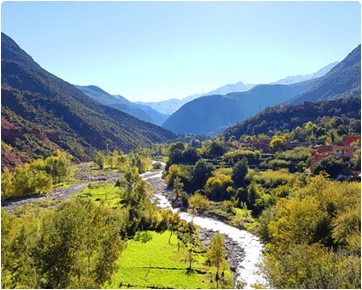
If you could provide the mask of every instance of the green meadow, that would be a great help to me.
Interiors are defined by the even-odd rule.
[[[172,235],[170,243],[168,243],[170,232],[166,231],[162,233],[158,233],[150,231],[146,234],[153,238],[147,242],[137,241],[137,236],[127,243],[127,248],[122,252],[121,257],[118,262],[120,267],[111,284],[106,283],[103,287],[112,289],[123,288],[134,288],[138,289],[147,288],[176,288],[180,289],[213,288],[217,286],[214,280],[216,268],[205,265],[204,253],[193,253],[195,261],[192,264],[192,270],[187,269],[189,265],[186,260],[187,250],[181,241],[178,244],[178,239],[176,235]],[[232,274],[229,272],[225,272],[225,276],[232,280]]]
[[[121,207],[120,200],[121,202],[120,193],[121,188],[116,187],[112,184],[104,182],[101,183],[90,183],[88,188],[84,189],[79,193],[73,196],[72,195],[72,199],[87,199],[92,201],[96,204],[102,203],[104,206],[112,208]]]

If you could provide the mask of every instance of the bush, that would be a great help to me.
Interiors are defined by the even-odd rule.
[[[329,174],[331,178],[336,178],[339,174],[346,166],[343,161],[342,157],[336,156],[329,156],[315,163],[312,168],[314,172],[317,176],[320,172],[324,171]]]
[[[155,162],[157,163],[153,163],[152,167],[153,165],[153,169],[158,169],[162,168],[162,164],[159,162]]]

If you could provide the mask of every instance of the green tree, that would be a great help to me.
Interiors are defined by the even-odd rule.
[[[208,259],[211,263],[213,265],[217,268],[216,276],[217,286],[218,288],[219,274],[219,269],[220,267],[223,263],[224,259],[223,255],[227,253],[227,252],[224,248],[224,236],[223,236],[218,232],[212,236],[211,247],[209,250],[206,254],[206,255]]]
[[[361,149],[358,149],[354,152],[353,157],[351,160],[353,163],[355,168],[360,171],[361,169]]]
[[[281,149],[284,145],[284,143],[282,139],[280,138],[277,138],[273,139],[270,143],[270,147],[273,151],[277,151]]]
[[[91,203],[70,203],[57,209],[55,215],[50,223],[44,224],[40,231],[40,238],[32,254],[36,263],[37,274],[46,279],[40,279],[38,287],[43,288],[85,288],[90,286],[98,288],[101,284],[110,279],[112,274],[116,267],[115,263],[124,246],[119,237],[119,226],[109,218],[101,208],[95,206]]]
[[[329,174],[331,178],[336,178],[339,174],[346,166],[343,161],[342,157],[336,156],[329,156],[327,157],[322,159],[314,164],[312,168],[314,172],[317,176],[320,172],[324,171]]]
[[[217,138],[216,140],[212,142],[209,153],[210,158],[211,157],[217,157],[221,156],[227,151],[225,143],[219,140],[221,139]]]
[[[247,175],[248,171],[248,160],[244,157],[243,159],[235,164],[233,168],[232,179],[234,182],[235,188],[242,187],[244,184],[245,176]]]
[[[211,178],[212,173],[215,169],[215,168],[212,164],[208,163],[203,159],[201,159],[196,162],[193,172],[192,170],[191,183],[194,189],[199,189],[203,188],[207,181],[210,176]]]
[[[103,153],[102,152],[98,152],[95,159],[97,165],[102,169],[104,168],[105,162],[105,157]]]
[[[196,211],[202,209],[200,210],[206,209],[209,205],[210,203],[207,197],[202,195],[201,195],[199,191],[197,191],[194,195],[189,198],[188,203],[189,201],[189,206]]]

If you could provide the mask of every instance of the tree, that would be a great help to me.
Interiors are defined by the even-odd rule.
[[[48,279],[44,279],[39,286],[42,288],[70,288],[73,282],[80,289],[88,284],[87,280],[91,280],[93,285],[100,285],[111,278],[115,265],[123,246],[118,233],[115,229],[119,228],[114,220],[112,221],[107,212],[89,202],[90,203],[73,203],[60,207],[53,218],[52,222],[42,227],[39,242],[35,251],[34,256],[39,271]]]
[[[329,174],[331,178],[336,178],[339,174],[346,166],[343,161],[342,157],[336,156],[329,156],[325,158],[324,158],[317,162],[313,165],[313,170],[316,175],[323,171],[324,171]]]
[[[281,149],[284,145],[284,143],[282,139],[280,138],[277,138],[273,139],[270,143],[270,147],[273,151],[277,151]]]
[[[216,266],[217,270],[216,275],[217,286],[218,288],[219,273],[219,269],[222,264],[224,259],[222,256],[228,252],[224,249],[224,236],[223,236],[218,232],[212,236],[211,247],[209,251],[206,254],[207,258],[208,258],[212,265]]]
[[[195,189],[199,189],[203,188],[206,183],[208,179],[212,174],[215,168],[212,164],[208,163],[203,159],[201,159],[196,162],[193,172],[192,171],[191,183],[194,188]]]
[[[211,157],[216,157],[221,156],[227,151],[226,146],[218,137],[216,140],[212,142],[209,153],[210,158]]]
[[[243,186],[245,177],[247,175],[248,171],[248,160],[244,157],[243,159],[235,164],[233,168],[232,179],[234,182],[235,188],[238,188]]]
[[[194,195],[190,197],[188,202],[190,207],[197,211],[199,209],[206,209],[209,205],[210,203],[207,197],[202,195],[201,195],[199,191],[197,191]]]
[[[174,231],[177,230],[181,221],[181,219],[178,212],[174,213],[173,214],[171,210],[165,210],[167,211],[162,211],[161,214],[163,221],[166,222],[167,227],[170,231],[171,232],[168,243],[169,242],[170,243],[171,238]]]
[[[95,159],[97,165],[102,169],[104,168],[105,158],[105,157],[102,152],[98,152]]]
[[[361,149],[358,149],[354,152],[353,157],[351,160],[354,164],[356,169],[360,171],[361,169]],[[359,140],[360,142],[360,139]]]
[[[174,182],[173,186],[174,190],[176,193],[177,197],[179,197],[182,190],[183,190],[184,185],[185,184],[181,182],[181,178],[177,176],[174,180]]]

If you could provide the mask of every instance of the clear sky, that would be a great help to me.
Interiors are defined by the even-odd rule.
[[[289,76],[312,73],[334,61],[341,61],[350,52],[361,43],[361,6],[359,2],[208,2],[9,2],[1,4],[1,31],[8,35],[38,63],[45,69],[70,83],[80,85],[96,85],[112,94],[120,94],[131,101],[157,101],[172,98],[183,98],[192,94],[207,92],[229,83],[241,81],[248,84],[269,83]]]

